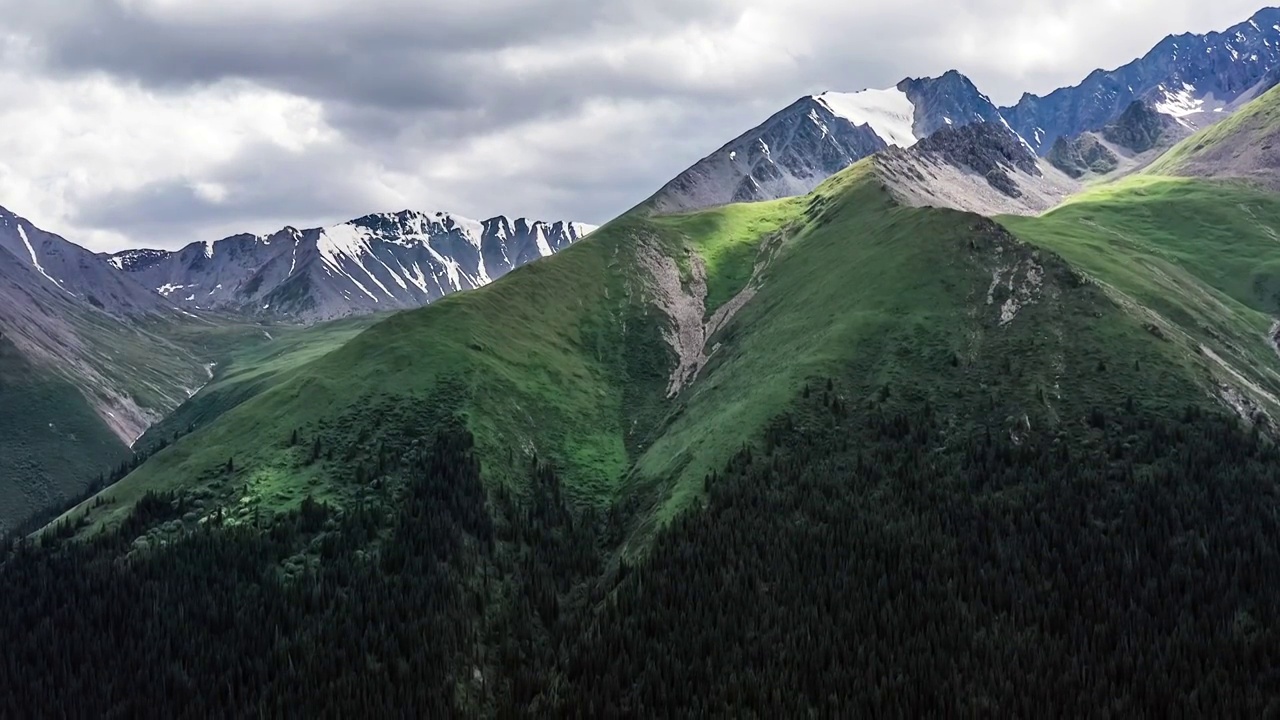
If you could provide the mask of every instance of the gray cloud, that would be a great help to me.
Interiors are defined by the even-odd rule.
[[[1007,0],[922,0],[829,2],[825,0],[511,0],[442,1],[236,0],[1,0],[0,91],[10,103],[0,107],[0,202],[28,202],[33,220],[98,246],[137,244],[177,245],[223,233],[272,230],[283,224],[310,225],[401,207],[450,210],[480,218],[502,213],[602,222],[638,202],[687,165],[804,93],[889,86],[902,78],[959,69],[999,102],[1078,81],[1097,66],[1112,67],[1143,53],[1166,33],[1223,28],[1252,14],[1255,0],[1136,0],[1127,4],[1090,0],[1069,4]],[[30,140],[33,118],[55,118],[37,132],[44,144]]]

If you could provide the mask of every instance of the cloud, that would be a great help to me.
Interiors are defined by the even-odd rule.
[[[449,0],[274,0],[0,0],[0,203],[95,250],[135,245],[173,246],[241,231],[270,232],[285,224],[314,225],[393,208],[441,209],[481,218],[502,213],[603,222],[647,196],[680,170],[805,92],[887,86],[900,79],[959,68],[999,102],[1077,82],[1097,66],[1113,67],[1140,55],[1167,33],[1224,28],[1257,10],[1250,1],[1086,0],[1070,4],[1008,0],[922,0],[829,2],[825,0]]]

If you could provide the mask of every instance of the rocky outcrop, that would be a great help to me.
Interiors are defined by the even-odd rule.
[[[1118,167],[1119,159],[1114,153],[1102,144],[1094,134],[1086,133],[1072,138],[1058,137],[1046,158],[1052,165],[1070,177],[1078,179],[1088,174],[1102,175],[1113,171]]]
[[[1101,135],[1107,141],[1136,153],[1143,153],[1158,147],[1171,145],[1173,140],[1178,139],[1185,134],[1179,130],[1180,124],[1170,116],[1159,112],[1145,102],[1135,100],[1115,121],[1103,128]]]
[[[1021,197],[1022,192],[1011,174],[1020,173],[1034,177],[1042,176],[1037,157],[1023,140],[1002,124],[984,122],[957,128],[947,128],[922,141],[911,151],[934,161],[967,169],[983,177],[991,187],[1013,198]]]
[[[982,122],[1000,124],[1003,120],[998,109],[987,95],[980,92],[970,79],[955,70],[951,70],[936,78],[909,78],[900,82],[897,88],[905,93],[915,108],[913,129],[918,138],[926,138],[942,130]]]

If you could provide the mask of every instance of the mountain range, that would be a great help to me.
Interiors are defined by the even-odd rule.
[[[400,213],[368,216],[330,228],[300,231],[289,227],[268,237],[242,235],[210,243],[195,243],[179,251],[134,250],[108,255],[95,254],[0,207],[0,408],[0,529],[9,528],[26,517],[74,497],[133,458],[132,446],[145,432],[203,387],[233,349],[288,335],[295,324],[416,307],[455,291],[481,287],[524,263],[555,253],[592,231],[590,226],[568,222],[548,223],[499,217],[481,223],[446,214]]]
[[[407,211],[366,216],[333,227],[302,230],[288,227],[268,236],[239,235],[213,242],[195,242],[178,251],[130,250],[108,255],[106,260],[182,308],[233,311],[259,317],[311,322],[370,312],[418,307],[450,293],[481,287],[527,262],[556,253],[589,233],[594,227],[574,222],[548,222],[498,217],[480,222],[441,212],[433,214]]]
[[[1101,76],[1134,78],[1132,96],[1099,99],[1094,81],[1053,94],[1052,111],[998,109],[958,72],[857,93],[809,95],[711,154],[631,210],[599,228],[407,213],[369,216],[339,226],[84,259],[108,270],[115,292],[90,292],[42,254],[63,246],[16,218],[0,253],[31,249],[29,262],[0,262],[0,279],[46,316],[90,317],[104,328],[133,328],[215,367],[212,378],[140,437],[127,468],[14,546],[0,564],[0,705],[31,715],[625,717],[1035,716],[1048,707],[1068,717],[1264,717],[1280,708],[1275,662],[1280,635],[1280,329],[1280,94],[1249,42],[1269,47],[1268,10],[1228,34],[1173,39],[1180,54]],[[1240,64],[1206,73],[1184,48]]]
[[[1016,105],[999,109],[1002,115],[1038,152],[1047,152],[1057,138],[1101,129],[1113,121],[1135,100],[1144,102],[1190,128],[1206,127],[1275,84],[1277,63],[1280,59],[1280,9],[1267,7],[1246,21],[1219,33],[1169,35],[1142,57],[1114,70],[1094,70],[1080,85],[1059,89],[1043,97],[1025,93]]]

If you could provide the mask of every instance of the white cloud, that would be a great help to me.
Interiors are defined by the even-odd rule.
[[[342,140],[325,122],[319,103],[241,82],[230,82],[174,94],[163,94],[100,75],[70,79],[48,79],[10,71],[0,73],[0,149],[0,203],[83,244],[104,248],[126,245],[132,240],[109,227],[78,227],[71,222],[81,204],[103,194],[136,191],[156,182],[183,181],[198,189],[198,195],[217,201],[227,200],[227,189],[207,180],[208,174],[236,159],[245,148],[264,143],[299,155]]]
[[[1024,89],[1041,93],[1140,55],[1167,33],[1225,28],[1256,11],[1255,0],[1084,0],[1074,3],[1007,0],[855,0],[838,4],[822,0],[560,0],[414,1],[106,0],[0,1],[0,158],[0,204],[93,249],[180,244],[242,231],[269,232],[285,224],[314,225],[402,207],[448,210],[481,218],[501,213],[601,222],[637,203],[690,163],[806,92],[888,86],[905,76],[935,75],[957,67],[997,101],[1012,102]]]

